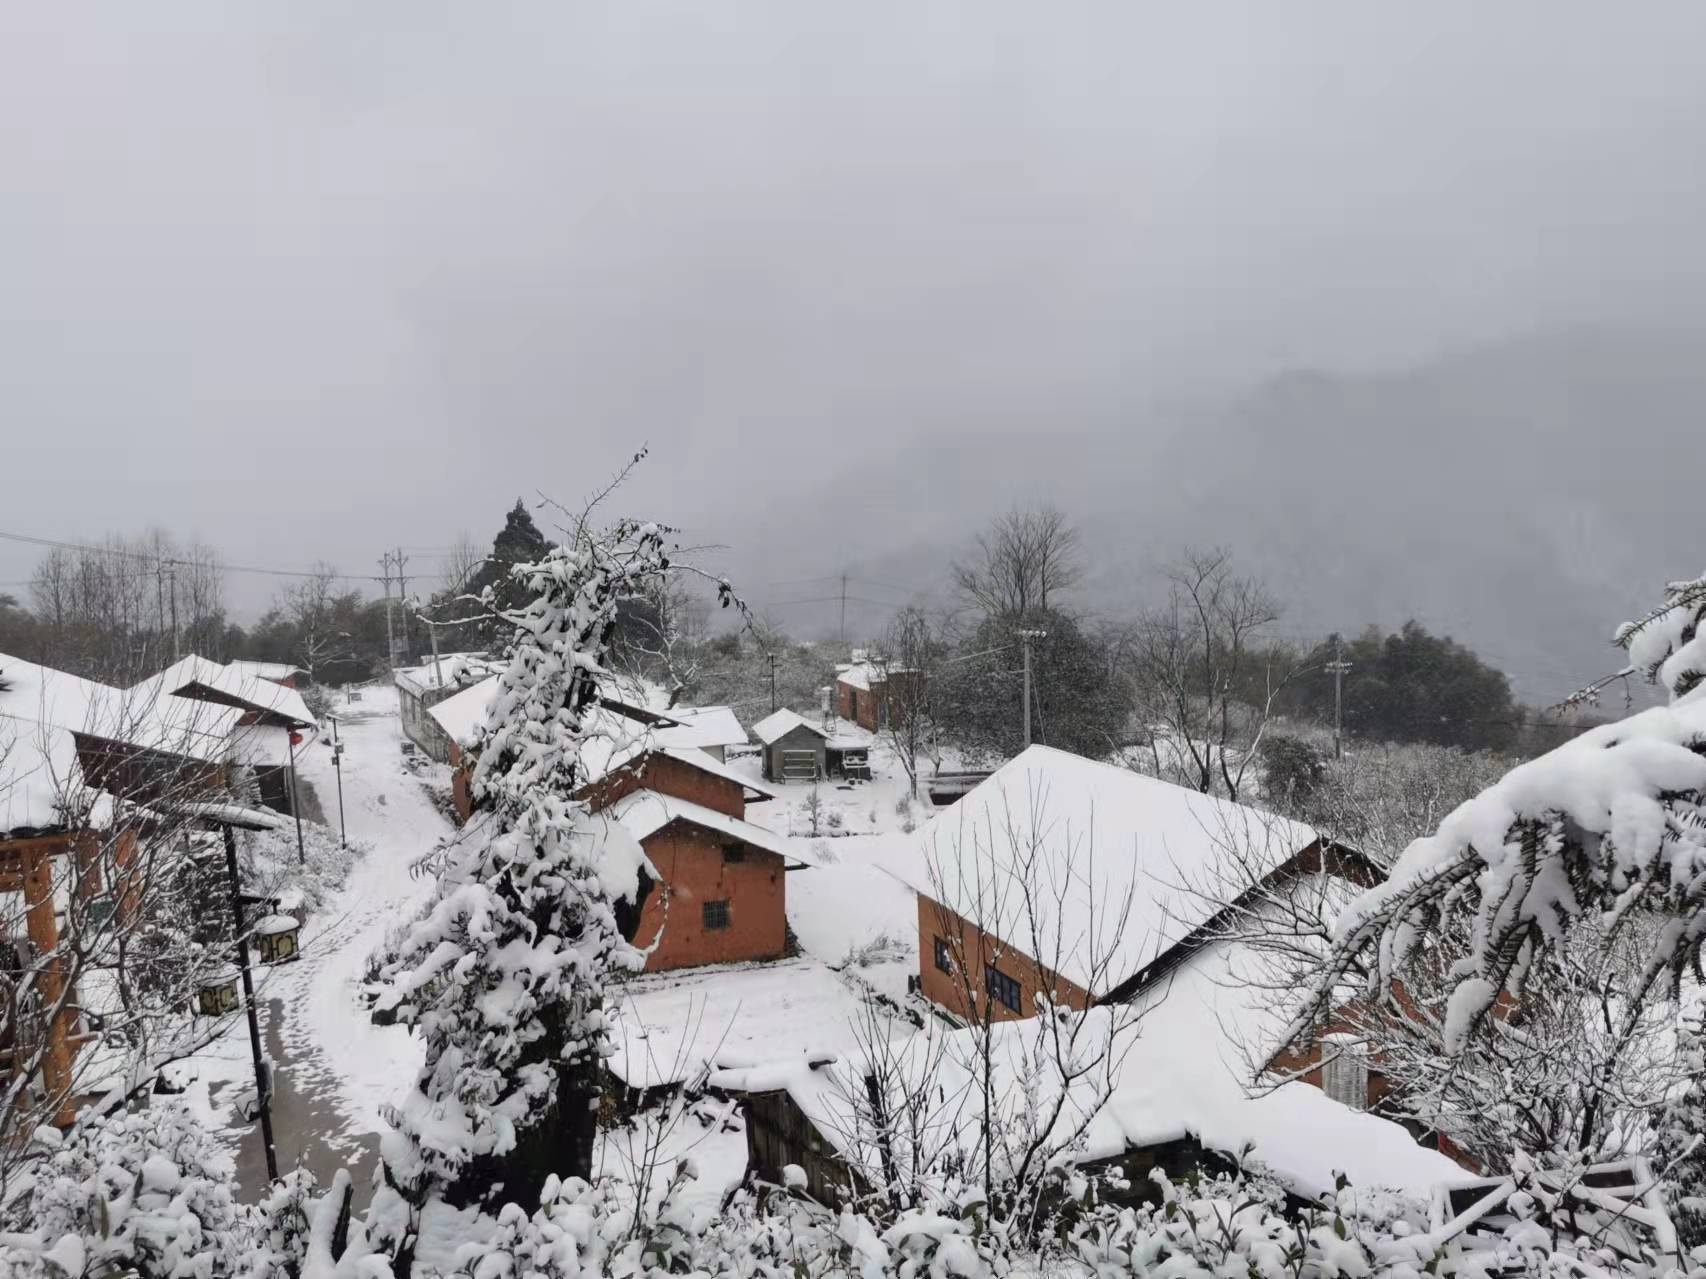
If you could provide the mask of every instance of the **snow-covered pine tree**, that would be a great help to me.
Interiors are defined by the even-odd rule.
[[[638,844],[619,825],[594,819],[573,797],[616,604],[670,571],[663,528],[628,521],[598,532],[583,519],[570,541],[511,571],[531,596],[526,605],[505,615],[513,630],[513,649],[484,728],[472,789],[488,811],[437,856],[438,888],[424,916],[410,928],[391,967],[386,1002],[420,1027],[426,1044],[426,1060],[411,1092],[388,1116],[393,1126],[383,1145],[386,1177],[394,1190],[417,1207],[435,1192],[456,1205],[533,1201],[551,1173],[590,1177],[601,1059],[607,1038],[601,999],[608,974],[639,969],[644,957],[627,941],[647,864]]]
[[[1589,911],[1600,912],[1609,925],[1638,914],[1661,921],[1620,1017],[1639,1018],[1649,997],[1699,971],[1706,931],[1706,734],[1706,578],[1669,584],[1662,605],[1640,620],[1622,625],[1613,638],[1630,659],[1621,676],[1639,674],[1667,689],[1670,703],[1591,730],[1513,771],[1451,814],[1433,835],[1410,844],[1386,881],[1354,901],[1338,919],[1333,951],[1292,1031],[1304,1037],[1321,1014],[1340,999],[1359,967],[1367,969],[1367,994],[1389,1000],[1396,981],[1427,939],[1441,935],[1443,916],[1463,912],[1470,940],[1466,955],[1453,966],[1443,1032],[1447,1051],[1457,1052],[1504,991],[1520,998],[1524,978],[1540,950],[1557,945],[1574,921]]]

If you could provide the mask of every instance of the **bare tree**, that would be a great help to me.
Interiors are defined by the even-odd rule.
[[[1078,532],[1057,509],[1047,506],[1028,510],[1014,509],[996,518],[986,532],[977,536],[975,553],[969,559],[952,564],[954,582],[964,599],[988,617],[1024,616],[1049,609],[1060,593],[1077,585],[1082,578],[1082,549]]]
[[[1644,938],[1638,929],[1614,945],[1590,928],[1532,966],[1520,997],[1484,1022],[1465,1051],[1452,1051],[1446,1039],[1451,967],[1469,948],[1466,932],[1456,926],[1430,938],[1393,999],[1366,999],[1367,968],[1352,971],[1304,1036],[1290,1045],[1240,1032],[1234,1036],[1252,1077],[1278,1083],[1314,1071],[1342,1070],[1373,1082],[1365,1101],[1418,1130],[1439,1135],[1491,1171],[1507,1171],[1517,1150],[1554,1163],[1643,1153],[1652,1138],[1652,1124],[1683,1074],[1669,1020],[1675,1010],[1635,1003]],[[1329,780],[1317,809],[1319,845],[1294,860],[1300,827],[1273,816],[1252,817],[1271,832],[1257,840],[1246,830],[1212,830],[1219,855],[1210,869],[1179,885],[1214,920],[1210,930],[1233,954],[1224,979],[1288,1009],[1310,988],[1335,937],[1336,920],[1358,892],[1377,882],[1403,846],[1432,828],[1440,804],[1451,806],[1479,790],[1479,777],[1497,764],[1457,771],[1445,786],[1421,777],[1436,751],[1405,748],[1420,758],[1418,767],[1398,767],[1389,760]],[[1371,840],[1369,856],[1349,849],[1329,822],[1363,833]]]
[[[1166,606],[1144,617],[1123,645],[1135,706],[1150,737],[1151,764],[1157,776],[1206,793],[1219,792],[1236,801],[1255,760],[1279,693],[1299,672],[1299,663],[1290,651],[1264,642],[1269,629],[1280,616],[1280,607],[1260,581],[1235,575],[1227,551],[1191,551],[1165,572],[1170,594]]]
[[[1094,839],[1049,816],[1046,796],[1038,793],[1028,812],[960,830],[949,847],[935,846],[926,855],[937,929],[925,962],[946,967],[963,1029],[946,1035],[937,1028],[898,1045],[890,1028],[873,1019],[865,1034],[859,1075],[842,1081],[838,1124],[844,1149],[854,1150],[861,1176],[893,1211],[927,1205],[946,1211],[975,1191],[1000,1230],[1031,1240],[1045,1230],[1086,1132],[1113,1094],[1143,1018],[1159,999],[1089,1006],[1095,996],[1112,990],[1143,965],[1131,940],[1136,884],[1121,886],[1098,870]]]
[[[881,731],[888,737],[907,774],[910,794],[916,798],[919,791],[918,757],[934,748],[935,728],[930,711],[932,678],[943,646],[922,609],[910,606],[897,613],[871,663],[883,683],[884,713]]]
[[[445,559],[442,589],[446,595],[453,597],[461,593],[475,574],[487,561],[487,551],[478,544],[469,532],[463,530],[457,534]]]
[[[238,1004],[210,1017],[195,1015],[198,991],[223,984],[237,944],[228,912],[222,841],[208,823],[230,813],[220,766],[201,746],[232,718],[224,707],[177,698],[169,709],[156,705],[150,692],[117,689],[93,703],[76,729],[32,718],[28,705],[12,704],[0,719],[0,846],[8,889],[0,910],[0,1200],[9,1203],[17,1178],[45,1155],[42,1147],[17,1138],[40,1125],[65,1123],[74,1110],[102,1112],[149,1088],[165,1065],[198,1051],[226,1030]]]
[[[340,620],[336,587],[338,576],[335,565],[322,561],[314,566],[313,575],[292,583],[280,592],[274,603],[293,625],[296,638],[297,658],[314,683],[319,683],[317,668],[354,655],[354,643],[348,627]]]

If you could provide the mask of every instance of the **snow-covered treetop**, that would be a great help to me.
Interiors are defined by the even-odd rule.
[[[1636,994],[1644,994],[1666,975],[1677,981],[1691,967],[1698,973],[1706,930],[1706,691],[1706,641],[1699,629],[1706,610],[1706,578],[1670,584],[1663,605],[1638,621],[1619,626],[1613,641],[1628,652],[1630,670],[1666,687],[1670,703],[1597,728],[1514,770],[1449,815],[1435,834],[1410,844],[1385,882],[1353,901],[1336,924],[1336,945],[1309,1002],[1292,1027],[1300,1035],[1341,993],[1350,976],[1372,957],[1370,993],[1383,996],[1419,947],[1439,935],[1442,916],[1465,911],[1470,921],[1470,945],[1452,967],[1446,1038],[1455,1051],[1503,991],[1519,996],[1530,961],[1588,911],[1600,911],[1613,926],[1636,909],[1664,918]]]

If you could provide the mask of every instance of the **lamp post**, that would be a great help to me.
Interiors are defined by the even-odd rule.
[[[247,949],[234,831],[230,824],[223,824],[222,829],[234,930],[235,955],[240,976],[251,1046],[256,1085],[258,1117],[260,1121],[269,1182],[276,1182],[279,1176],[270,1109],[271,1093],[270,1073],[266,1068],[262,1048]]]
[[[347,848],[347,832],[345,821],[344,803],[341,776],[341,757],[343,750],[338,734],[338,721],[334,715],[331,719],[332,727],[332,758],[336,774],[340,828],[340,848]]]

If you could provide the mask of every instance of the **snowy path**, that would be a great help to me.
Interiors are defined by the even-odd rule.
[[[267,1018],[270,1048],[277,1061],[276,1129],[281,1171],[305,1162],[323,1177],[373,1143],[370,1136],[385,1130],[379,1107],[394,1100],[420,1065],[421,1047],[404,1026],[374,1027],[358,996],[369,958],[391,930],[406,923],[431,889],[431,881],[410,876],[411,864],[453,829],[416,776],[403,766],[395,688],[381,685],[362,689],[363,701],[340,708],[340,735],[344,742],[343,793],[349,840],[369,845],[330,908],[310,921],[304,936],[302,961],[275,972],[266,990],[273,1015]],[[298,762],[334,824],[337,812],[337,783],[329,748],[315,743]]]

